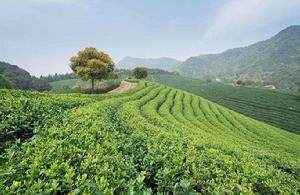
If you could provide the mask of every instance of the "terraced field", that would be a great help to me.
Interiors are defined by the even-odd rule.
[[[288,91],[283,91],[279,90],[275,91],[271,91],[264,89],[246,87],[242,87],[227,85],[215,82],[208,83],[200,80],[184,77],[177,75],[155,75],[150,79],[154,79],[157,82],[177,88],[182,89],[200,96],[233,110],[240,113],[283,129],[300,134],[300,93]]]
[[[185,194],[191,193],[210,194],[216,193],[227,194],[282,194],[300,194],[300,136],[255,120],[213,103],[203,98],[178,89],[171,88],[157,83],[140,83],[138,87],[125,93],[95,98],[84,96],[77,96],[81,101],[86,103],[69,109],[61,115],[49,113],[46,126],[35,126],[40,129],[32,138],[22,143],[16,141],[1,157],[0,189],[1,194],[16,193],[35,194],[39,193],[64,194],[68,193],[77,194],[85,193],[90,194],[164,193]],[[0,93],[12,93],[11,102],[7,101],[7,106],[16,101],[18,92],[5,90]],[[9,115],[16,115],[19,111],[11,109]],[[60,95],[61,98],[69,98],[73,95]]]

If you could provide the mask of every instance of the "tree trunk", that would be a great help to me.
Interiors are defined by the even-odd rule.
[[[95,83],[95,80],[94,79],[90,80],[92,81],[92,91],[91,91],[94,95],[95,92],[95,88],[94,90],[95,85],[94,87]]]

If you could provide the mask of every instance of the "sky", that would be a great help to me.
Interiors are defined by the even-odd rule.
[[[30,0],[0,0],[0,61],[5,61],[23,68],[35,76],[70,72],[69,63],[69,58],[86,47],[94,47],[110,55],[115,63],[126,56],[146,58],[169,57],[183,60],[196,55],[221,52],[227,49],[244,46],[269,38],[288,26],[300,24],[300,0],[170,0]]]

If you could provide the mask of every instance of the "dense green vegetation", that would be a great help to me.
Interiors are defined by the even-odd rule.
[[[83,81],[80,79],[70,79],[66,80],[57,81],[53,82],[49,82],[52,87],[52,91],[55,92],[62,92],[67,93],[65,92],[72,93],[90,93],[90,88],[91,82],[87,81]],[[117,80],[111,80],[99,82],[99,81],[95,83],[96,88],[95,92],[98,93],[105,93],[119,86],[120,84],[120,80],[116,79]]]
[[[225,85],[220,83],[203,81],[196,79],[189,78],[176,75],[156,75],[151,78],[157,82],[169,85],[169,86],[182,89],[194,93],[233,110],[259,120],[289,131],[300,133],[300,94],[296,92],[280,91],[271,91],[264,89],[234,86],[230,85]]]
[[[84,105],[91,101],[94,98],[91,96],[77,95],[67,96],[57,96],[57,94],[44,94],[33,92],[29,92],[17,90],[0,90],[0,117],[1,121],[0,126],[0,154],[6,146],[17,139],[23,140],[32,136],[34,132],[38,131],[38,127],[43,128],[47,126],[50,117],[57,117],[62,116],[63,113],[68,110],[79,106]],[[84,102],[83,99],[84,96]]]
[[[247,47],[232,49],[219,54],[202,55],[189,58],[180,65],[179,70],[183,75],[191,76],[197,78],[203,79],[212,78],[212,79],[219,78],[224,81],[231,82],[238,80],[238,79],[250,84],[260,86],[272,83],[281,88],[300,89],[300,27],[299,25],[289,27],[283,30],[268,40],[256,43]]]
[[[9,89],[13,88],[13,84],[10,80],[10,79],[6,77],[8,76],[3,75],[0,74],[0,88],[3,89]]]
[[[47,81],[38,78],[30,75],[28,72],[22,69],[17,66],[9,64],[10,63],[2,62],[0,60],[0,88],[7,88],[26,89],[31,89],[41,91],[46,91],[51,89],[51,87]]]
[[[40,76],[40,79],[44,80],[48,82],[51,82],[64,80],[75,79],[76,77],[77,76],[73,73],[57,74],[57,73],[52,75],[50,74],[46,76]]]
[[[67,108],[60,114],[53,112],[46,112],[43,125],[37,124],[35,134],[32,138],[22,143],[16,142],[1,156],[0,193],[5,194],[23,193],[30,194],[48,193],[53,194],[82,194],[113,194],[141,192],[185,194],[192,192],[198,192],[204,194],[240,194],[279,194],[283,193],[292,194],[300,194],[300,136],[274,127],[247,117],[187,92],[154,83],[140,83],[138,87],[125,93],[111,96],[105,95],[101,96],[67,95],[63,94],[54,96],[62,101]],[[37,101],[42,97],[47,97],[47,94],[35,94],[18,91],[1,90],[1,96],[7,99],[0,108],[10,110],[11,121],[17,121],[19,106],[15,108],[11,106],[13,102],[24,96]],[[49,96],[49,104],[55,104],[55,100]],[[82,104],[74,106],[73,98]],[[1,117],[1,125],[6,120]]]
[[[148,75],[148,70],[144,67],[136,67],[133,71],[133,72],[132,76],[136,78],[137,79],[143,79],[147,77]]]

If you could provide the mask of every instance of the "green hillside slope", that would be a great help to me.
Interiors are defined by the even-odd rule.
[[[154,79],[157,82],[188,91],[197,95],[199,95],[210,100],[233,110],[243,114],[286,130],[294,132],[300,134],[300,93],[283,91],[270,91],[265,89],[261,89],[228,85],[215,82],[206,82],[201,80],[184,77],[177,75],[155,75],[150,79]]]
[[[33,138],[21,144],[17,142],[1,157],[0,194],[17,193],[37,194],[42,192],[54,194],[81,193],[91,194],[150,193],[164,193],[185,194],[195,192],[206,194],[218,193],[223,194],[255,193],[260,194],[300,193],[300,135],[290,133],[242,115],[199,97],[183,91],[154,83],[141,83],[137,88],[122,94],[110,96],[99,96],[91,102],[87,96],[76,97],[88,102],[56,116],[49,115],[44,126],[36,127],[38,130]],[[0,94],[12,93],[11,102],[17,101],[20,92],[3,90]],[[22,108],[16,108],[12,107],[9,111],[11,116],[17,115]],[[62,97],[69,98],[73,95],[56,95]],[[9,99],[3,107],[11,106]]]
[[[39,91],[47,91],[51,89],[51,87],[47,81],[38,78],[30,75],[30,73],[22,69],[15,65],[12,65],[8,63],[0,61],[0,88],[9,88],[24,89],[26,90],[31,89]]]
[[[91,86],[91,83],[88,81],[83,81],[80,79],[76,79],[76,78],[74,79],[70,79],[57,81],[51,82],[50,83],[51,86],[53,91],[62,91],[66,89],[71,89],[75,87],[79,87],[87,88]]]
[[[59,81],[50,82],[50,84],[52,88],[52,92],[61,93],[90,93],[91,83],[90,81],[85,81],[76,78],[76,79],[59,80]],[[112,80],[102,81],[96,81],[95,84],[96,90],[97,88],[96,93],[100,94],[101,93],[105,93],[120,86],[121,81],[118,79],[110,79]]]
[[[232,49],[219,54],[202,55],[190,58],[183,62],[179,68],[180,72],[185,75],[203,79],[219,77],[225,81],[233,81],[238,79],[254,83],[257,85],[262,85],[270,82],[282,88],[290,88],[297,89],[300,85],[300,25],[289,27],[283,30],[276,35],[269,39],[261,42],[256,43],[247,47]]]

